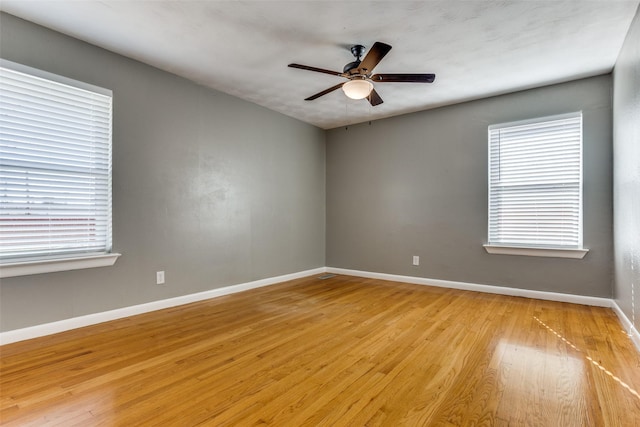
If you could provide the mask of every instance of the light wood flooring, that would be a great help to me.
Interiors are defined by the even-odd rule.
[[[254,426],[472,426],[640,426],[640,357],[610,309],[339,276],[324,280],[312,277],[0,347],[0,423],[4,426],[95,426]]]

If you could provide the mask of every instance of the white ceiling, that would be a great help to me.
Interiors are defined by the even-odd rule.
[[[549,84],[610,72],[614,65],[639,1],[613,0],[588,1],[480,0],[471,1],[441,0],[416,2],[400,1],[210,1],[114,1],[2,0],[0,8],[9,13],[190,79],[199,83],[326,129]],[[437,73],[434,84],[378,83],[375,88],[384,100],[382,105],[371,107],[366,100],[352,101],[338,90],[311,102],[302,99],[342,81],[340,77],[286,67],[292,62],[339,71],[354,59],[348,48],[353,44],[372,45],[377,40],[394,46],[374,71],[380,73]]]

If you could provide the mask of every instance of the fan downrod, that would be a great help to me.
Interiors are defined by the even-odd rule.
[[[361,62],[360,58],[365,53],[365,47],[362,45],[353,45],[350,49],[351,53],[356,57],[356,61],[351,62],[345,65],[343,69],[343,73],[349,73],[350,71],[358,68]]]

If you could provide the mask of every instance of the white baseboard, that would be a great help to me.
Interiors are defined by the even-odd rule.
[[[296,279],[326,272],[324,267],[318,268],[234,285],[213,289],[207,291],[121,308],[98,313],[90,314],[30,327],[8,331],[0,333],[0,345],[7,344],[57,333],[131,316],[213,298]]]
[[[608,307],[612,307],[612,300],[607,298],[585,296],[523,289],[453,281],[391,274],[361,271],[330,267],[326,267],[327,273],[341,274],[407,283],[448,288],[488,293],[555,301],[566,302],[585,305]]]
[[[214,289],[202,292],[91,314],[34,326],[0,333],[0,345],[8,344],[29,339],[40,337],[122,318],[195,302],[309,276],[317,274],[328,273],[340,274],[422,285],[522,297],[612,308],[633,342],[640,352],[640,335],[613,299],[512,288],[426,278],[329,267],[321,267],[304,271]]]
[[[640,352],[640,334],[638,330],[634,326],[615,301],[616,300],[612,300],[612,307],[611,307],[619,319],[624,329],[629,336],[631,340]]]
[[[611,308],[617,316],[627,334],[640,352],[640,334],[638,331],[613,299],[569,294],[540,291],[521,289],[505,287],[435,279],[430,279],[412,276],[406,276],[346,269],[330,267],[326,267],[326,273],[340,274],[422,285],[432,286],[497,294],[563,302]]]

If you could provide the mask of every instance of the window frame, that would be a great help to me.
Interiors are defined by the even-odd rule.
[[[589,250],[583,247],[583,233],[584,229],[583,208],[584,204],[583,193],[584,180],[583,171],[584,133],[582,111],[539,117],[524,120],[493,124],[487,127],[487,145],[488,151],[487,186],[488,192],[487,203],[487,241],[483,246],[487,253],[491,254],[548,257],[582,259]],[[544,124],[549,122],[580,117],[580,158],[579,183],[578,244],[562,246],[550,245],[539,245],[495,242],[491,242],[491,227],[492,173],[492,156],[491,133],[495,130],[535,124]]]
[[[112,139],[113,129],[113,103],[111,106],[108,142],[109,146],[108,163],[108,202],[107,229],[105,236],[105,251],[94,251],[63,254],[34,255],[0,260],[0,278],[14,277],[35,274],[108,266],[113,265],[121,254],[112,251],[112,228],[113,224],[112,209],[113,204],[112,195],[112,155],[113,143]],[[20,73],[62,84],[113,98],[113,92],[107,89],[7,60],[0,58],[0,67]]]

